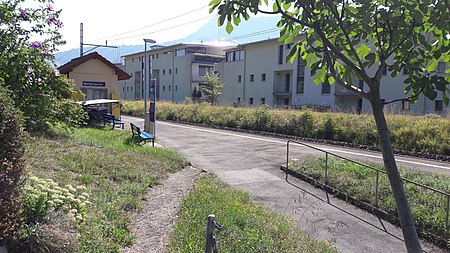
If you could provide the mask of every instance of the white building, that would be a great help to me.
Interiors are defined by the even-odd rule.
[[[165,47],[159,46],[153,46],[146,52],[141,52],[124,56],[125,67],[125,71],[131,75],[131,79],[122,83],[120,88],[121,92],[121,99],[128,100],[139,100],[143,99],[143,95],[144,87],[142,82],[145,78],[144,69],[145,56],[147,56],[147,68],[149,75],[151,65],[151,77],[155,85],[156,95],[156,99],[163,101],[182,102],[187,98],[192,98],[192,93],[200,91],[199,85],[204,82],[203,78],[206,72],[213,69],[215,64],[224,60],[224,50],[236,45],[220,43],[213,44],[199,43],[182,43]],[[146,76],[150,81],[150,75]]]
[[[285,105],[290,106],[316,106],[329,108],[334,111],[361,112],[368,112],[372,110],[368,101],[336,84],[331,85],[325,84],[316,85],[313,78],[310,74],[309,68],[305,67],[299,56],[291,63],[286,63],[286,57],[289,53],[292,44],[285,45],[276,39],[269,39],[240,45],[226,50],[226,57],[224,62],[219,63],[217,68],[224,86],[222,93],[221,104],[243,104],[253,106],[258,106],[264,104],[271,106]],[[406,100],[386,105],[386,110],[393,113],[416,114],[438,113],[447,114],[448,107],[443,104],[442,94],[433,101],[427,99],[421,94],[415,105]],[[404,81],[408,73],[400,74],[393,78],[386,69],[382,79],[381,94],[385,102],[405,97],[403,93],[405,86]],[[440,63],[436,71],[444,74],[446,67],[445,63]],[[367,89],[363,82],[355,79],[355,86]],[[304,39],[301,35],[296,40]]]

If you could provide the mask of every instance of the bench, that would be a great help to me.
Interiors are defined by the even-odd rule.
[[[106,123],[111,124],[112,124],[112,129],[114,129],[116,125],[117,125],[123,129],[124,129],[124,125],[125,123],[115,118],[115,116],[111,114],[103,114],[103,122],[105,127]]]
[[[131,128],[132,132],[132,140],[136,135],[139,139],[139,142],[137,143],[141,143],[143,141],[146,143],[147,140],[152,140],[152,146],[154,146],[154,141],[155,137],[152,135],[146,132],[142,132],[139,127],[132,123],[130,123]]]

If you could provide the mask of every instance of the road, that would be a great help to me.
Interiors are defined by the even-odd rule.
[[[326,194],[322,190],[312,187],[308,184],[291,177],[286,182],[284,174],[279,169],[286,159],[286,140],[241,133],[159,121],[157,125],[156,134],[159,143],[166,147],[176,150],[186,157],[195,167],[204,169],[215,174],[226,183],[250,193],[253,199],[297,221],[300,227],[315,238],[327,240],[338,248],[340,252],[406,252],[400,230],[396,227],[331,196],[328,203]],[[402,166],[438,172],[450,176],[449,164],[412,158],[399,157],[398,161]],[[315,144],[311,145],[349,158],[379,162],[381,158],[379,153]],[[293,145],[290,150],[291,157],[299,158],[319,154],[315,150],[299,145]],[[143,126],[143,119],[123,116],[122,120]],[[429,252],[442,252],[431,245],[423,243],[423,247]]]

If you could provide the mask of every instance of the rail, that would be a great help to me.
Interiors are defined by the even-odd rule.
[[[316,147],[312,146],[308,144],[293,140],[288,140],[287,143],[286,168],[286,180],[288,179],[289,159],[290,144],[293,143],[307,147],[324,153],[325,155],[325,162],[324,183],[323,181],[324,186],[329,186],[328,183],[329,166],[328,162],[329,160],[329,156],[333,156],[359,165],[372,170],[376,171],[375,196],[375,206],[378,207],[379,201],[379,186],[380,173],[387,174],[386,171],[380,169],[357,161],[338,155]],[[401,177],[401,180],[404,182],[409,183],[414,185],[442,195],[446,197],[447,201],[445,209],[446,209],[445,230],[450,231],[449,219],[450,207],[450,193],[445,192],[414,181]]]

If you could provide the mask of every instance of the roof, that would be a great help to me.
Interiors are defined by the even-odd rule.
[[[227,42],[216,41],[212,41],[210,42],[182,42],[165,46],[152,46],[147,52],[158,51],[156,50],[167,49],[171,49],[182,46],[186,46],[207,47],[235,47],[236,45],[235,43]],[[147,53],[145,51],[141,51],[139,52],[133,53],[121,56],[123,57],[127,57],[137,55],[143,54]]]
[[[103,99],[96,99],[94,100],[80,101],[76,103],[83,105],[83,106],[97,104],[102,104],[117,103],[121,102],[121,100],[117,100]]]
[[[93,52],[84,56],[72,59],[71,61],[63,65],[58,68],[59,72],[63,74],[66,74],[72,71],[76,67],[92,59],[97,59],[101,61],[113,70],[114,70],[118,77],[118,80],[126,80],[131,78],[131,76],[127,73],[109,61],[98,53],[97,52]]]

